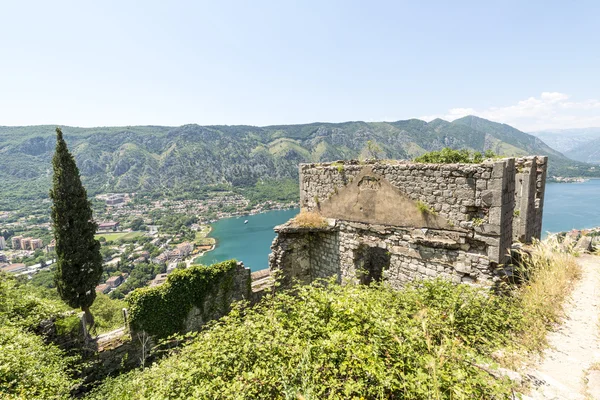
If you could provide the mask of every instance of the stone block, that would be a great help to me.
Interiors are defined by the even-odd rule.
[[[471,273],[472,267],[471,269],[471,265],[463,262],[459,262],[455,264],[455,269],[457,272],[464,273],[466,274]]]
[[[487,189],[489,190],[482,191],[481,197],[481,201],[483,205],[488,207],[495,206],[501,206],[502,204],[502,191],[500,190],[491,190]]]

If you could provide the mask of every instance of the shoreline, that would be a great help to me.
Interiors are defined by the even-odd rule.
[[[210,230],[205,237],[208,237],[213,230],[212,224],[225,219],[236,218],[238,219],[244,216],[253,216],[275,211],[285,211],[295,209],[300,207],[295,205],[294,207],[282,208],[278,208],[266,210],[259,212],[250,214],[238,215],[234,215],[227,217],[223,217],[209,223]],[[196,262],[197,259],[204,256],[210,252],[215,250],[218,246],[219,242],[217,238],[213,237],[214,243],[210,249],[206,250],[201,254],[196,255],[192,261],[191,265],[204,265]]]

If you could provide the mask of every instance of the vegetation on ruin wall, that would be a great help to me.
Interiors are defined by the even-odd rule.
[[[448,399],[453,398],[512,398],[512,384],[505,379],[494,377],[493,369],[498,365],[522,364],[520,355],[543,349],[546,332],[562,317],[564,302],[580,272],[572,256],[558,251],[556,245],[545,243],[537,246],[533,257],[523,265],[528,271],[523,277],[528,281],[520,287],[511,287],[502,295],[465,285],[456,285],[439,280],[411,286],[400,292],[385,286],[325,285],[297,287],[296,291],[269,296],[253,309],[236,308],[212,327],[198,334],[194,341],[148,369],[135,371],[107,381],[91,395],[92,399],[191,398],[271,399],[276,398],[335,399],[358,398]]]
[[[130,322],[133,329],[137,331],[144,331],[149,334],[158,337],[165,337],[182,331],[189,312],[194,306],[200,309],[203,314],[212,310],[203,310],[205,300],[222,290],[224,294],[233,288],[233,274],[237,263],[234,259],[209,266],[198,265],[185,269],[173,271],[168,277],[167,281],[160,286],[138,289],[129,294],[126,300],[129,306]],[[226,311],[230,304],[216,304]]]
[[[466,149],[460,150],[454,150],[450,148],[445,148],[439,151],[432,151],[415,158],[414,161],[424,163],[480,163],[484,161],[484,159],[496,158],[499,156],[489,149],[483,153],[475,151],[472,152]]]
[[[385,286],[377,287],[333,284],[297,287],[294,295],[284,293],[267,299],[252,309],[236,308],[212,328],[199,334],[193,343],[149,369],[133,372],[107,382],[92,398],[103,399],[184,398],[214,398],[259,399],[304,398],[308,399],[387,398],[419,399],[424,398],[491,398],[509,393],[509,382],[493,378],[480,366],[493,363],[488,356],[493,350],[508,345],[513,333],[522,329],[523,319],[516,301],[489,295],[481,289],[439,281],[432,281],[420,286],[412,286],[400,292]]]

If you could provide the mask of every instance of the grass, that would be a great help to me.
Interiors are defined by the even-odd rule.
[[[311,211],[301,210],[299,214],[291,220],[291,224],[296,227],[311,228],[322,228],[327,226],[327,221],[317,212]]]
[[[215,240],[216,239],[207,237],[211,230],[211,227],[208,225],[204,225],[206,226],[202,226],[201,230],[197,231],[195,236],[194,243],[197,245],[213,245],[215,244]]]
[[[131,232],[117,232],[96,234],[94,239],[100,239],[98,238],[103,237],[108,241],[114,241],[120,239],[126,239],[124,240],[133,239],[143,235],[144,233],[140,231],[135,231]]]
[[[556,328],[565,315],[565,301],[570,294],[575,284],[581,276],[581,269],[572,253],[562,250],[556,238],[552,237],[542,242],[537,242],[531,247],[531,257],[525,256],[517,274],[525,281],[523,285],[516,289],[514,294],[519,300],[523,309],[524,327],[521,332],[517,335],[515,345],[526,353],[539,353],[547,347],[547,332]],[[508,358],[515,356],[514,360],[508,361],[508,365],[522,364],[525,355],[522,351],[520,356],[514,353]]]

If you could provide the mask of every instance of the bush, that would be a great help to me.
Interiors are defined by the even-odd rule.
[[[31,329],[36,327],[42,320],[51,318],[61,313],[70,309],[62,301],[53,299],[45,289],[21,283],[11,276],[0,273],[0,325],[5,324],[9,324],[26,329]],[[54,291],[54,297],[57,297]]]
[[[488,149],[484,154],[477,152],[471,152],[465,149],[459,150],[454,150],[450,148],[445,148],[439,151],[434,151],[426,153],[414,159],[415,162],[426,163],[481,163],[486,158],[494,158],[499,157]]]
[[[18,328],[9,326],[0,326],[0,394],[1,398],[28,399],[53,399],[67,397],[71,388],[75,382],[69,377],[69,360],[60,349],[53,345],[47,345],[43,343],[42,339],[34,334],[26,332]]]
[[[124,325],[124,322],[122,314],[122,309],[127,307],[124,301],[113,299],[102,293],[98,293],[96,299],[91,307],[91,311],[95,319],[95,327],[98,334],[114,330]]]
[[[308,399],[342,399],[505,398],[510,394],[510,384],[507,380],[494,378],[480,366],[493,364],[488,355],[492,350],[508,345],[516,332],[522,329],[522,319],[518,301],[490,294],[486,290],[440,281],[431,281],[399,291],[385,286],[336,285],[332,284],[296,287],[293,295],[284,292],[268,298],[252,309],[238,307],[210,328],[200,333],[195,341],[146,370],[132,372],[109,380],[92,394],[91,399],[186,398],[253,399],[303,398]]]

